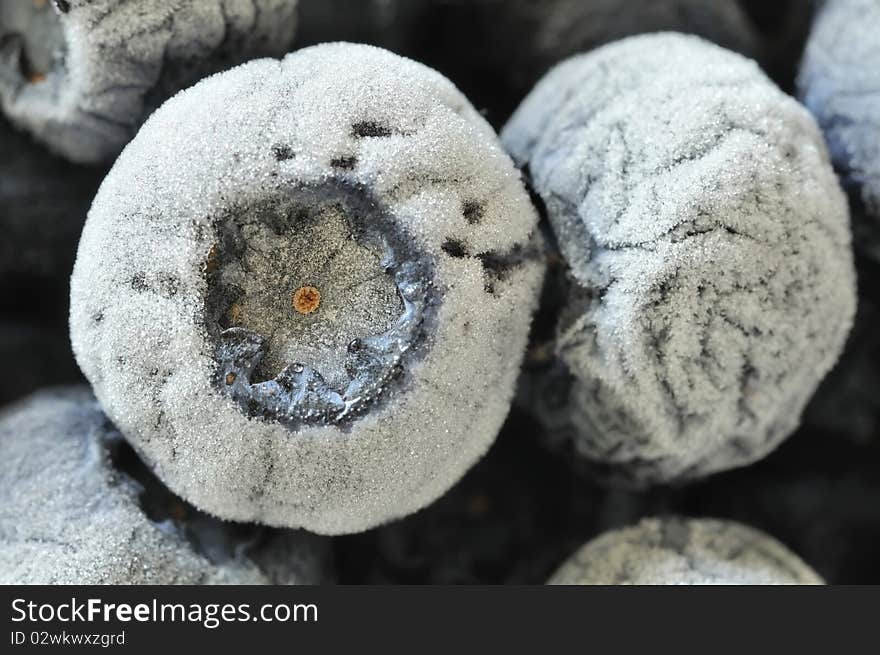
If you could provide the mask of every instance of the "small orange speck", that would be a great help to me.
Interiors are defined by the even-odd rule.
[[[28,76],[28,81],[33,84],[44,82],[46,79],[46,75],[41,73],[35,73]]]
[[[229,372],[225,377],[225,381],[227,385],[231,385],[235,382],[237,375],[233,372]]]
[[[293,295],[292,302],[294,309],[301,314],[309,314],[317,310],[320,304],[321,295],[317,288],[310,286],[305,286],[296,290]]]

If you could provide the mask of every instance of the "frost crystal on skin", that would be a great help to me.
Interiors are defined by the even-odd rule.
[[[523,103],[504,130],[503,141],[519,163],[526,167],[543,202],[569,271],[570,283],[555,339],[556,369],[535,386],[533,405],[556,429],[551,438],[567,443],[576,454],[610,469],[611,475],[636,486],[693,478],[755,461],[774,449],[797,425],[804,406],[820,380],[836,361],[851,325],[855,306],[854,274],[846,202],[813,119],[801,106],[775,88],[752,61],[691,36],[663,34],[631,38],[564,62],[545,77]]]
[[[880,260],[880,117],[880,40],[877,36],[877,28],[880,23],[880,0],[829,0],[823,6],[816,18],[806,47],[798,80],[799,96],[816,117],[825,135],[835,166],[841,171],[845,183],[853,191],[855,244]]]
[[[491,129],[448,80],[424,66],[369,46],[329,44],[298,51],[282,60],[258,60],[205,80],[170,100],[151,117],[108,175],[89,213],[72,279],[71,334],[75,356],[106,411],[167,485],[196,506],[222,517],[336,533],[359,531],[419,509],[447,490],[488,448],[507,414],[543,272],[535,215],[520,176]]]
[[[39,392],[0,413],[0,584],[314,584],[326,578],[329,556],[325,539],[299,532],[230,524],[190,511],[148,475],[129,473],[138,469],[138,459],[101,412],[92,395],[82,387]]]
[[[607,532],[583,546],[549,579],[548,584],[577,585],[618,585],[625,584],[648,585],[764,585],[823,584],[822,579],[796,555],[774,539],[756,530],[734,522],[705,519],[645,519],[635,526]]]
[[[258,56],[284,54],[292,43],[296,16],[296,0],[185,0],[172,3],[160,0],[3,0],[0,4],[0,105],[11,121],[60,154],[78,163],[94,163],[112,159],[127,143],[147,115],[165,99],[203,76]]]

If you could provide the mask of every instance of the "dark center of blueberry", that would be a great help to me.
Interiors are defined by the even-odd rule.
[[[246,413],[280,421],[294,427],[304,423],[340,423],[363,414],[403,377],[407,362],[421,340],[428,308],[433,304],[428,259],[413,250],[373,202],[367,202],[363,193],[339,181],[302,189],[259,206],[244,209],[219,222],[215,242],[210,246],[202,269],[211,285],[208,301],[209,331],[216,333],[219,390],[236,399]]]

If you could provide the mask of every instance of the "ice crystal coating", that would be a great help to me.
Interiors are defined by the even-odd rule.
[[[9,584],[310,584],[322,581],[327,575],[327,540],[306,533],[224,523],[188,509],[147,474],[137,470],[144,467],[101,412],[92,395],[84,388],[71,387],[37,393],[0,413],[0,583]]]
[[[691,585],[720,584],[743,585],[822,584],[821,578],[793,553],[776,540],[756,530],[734,522],[709,519],[644,519],[635,526],[608,532],[589,542],[567,560],[549,580],[549,584],[610,585],[630,584],[645,585]]]
[[[10,120],[68,159],[85,164],[112,159],[130,139],[144,119],[160,102],[203,76],[257,56],[280,55],[289,50],[295,28],[296,0],[186,0],[170,3],[163,0],[4,0],[0,5],[0,105]]]
[[[258,60],[205,80],[170,100],[151,117],[108,175],[89,213],[72,279],[71,334],[76,358],[108,414],[174,491],[200,508],[222,517],[336,533],[362,530],[424,507],[451,486],[487,450],[507,413],[543,271],[534,210],[518,173],[492,130],[448,80],[424,66],[376,48],[339,43],[303,49],[281,60]],[[318,289],[321,304],[311,313],[298,312],[290,299],[306,285]]]
[[[852,190],[857,210],[854,214],[855,243],[880,260],[880,117],[880,41],[877,37],[877,27],[880,23],[880,0],[830,0],[821,7],[814,23],[806,48],[798,81],[799,96],[816,117],[825,135],[835,166],[841,171],[846,185]]]
[[[820,133],[808,112],[773,86],[752,61],[691,36],[660,34],[630,38],[561,64],[542,80],[506,125],[502,138],[515,159],[528,170],[568,266],[570,283],[555,339],[556,368],[534,388],[533,403],[554,428],[551,438],[567,443],[579,455],[609,468],[611,475],[638,486],[687,479],[746,464],[763,457],[795,429],[806,401],[839,355],[854,316],[855,288],[846,199],[833,173]]]

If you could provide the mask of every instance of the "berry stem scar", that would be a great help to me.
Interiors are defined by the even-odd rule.
[[[305,315],[312,313],[320,307],[321,295],[318,289],[313,286],[304,286],[299,288],[293,293],[292,304],[295,310],[299,313]]]

